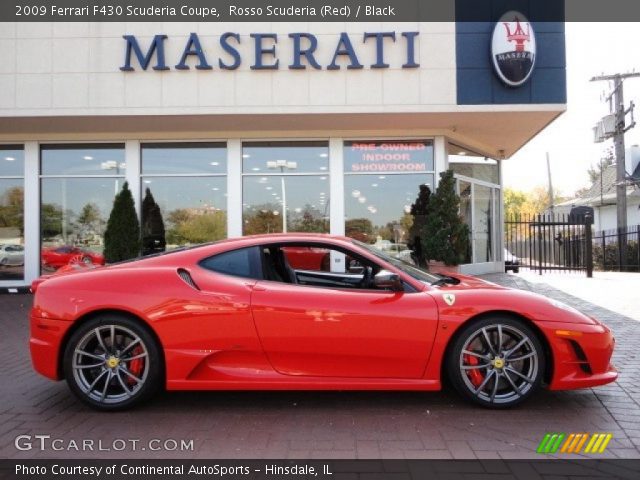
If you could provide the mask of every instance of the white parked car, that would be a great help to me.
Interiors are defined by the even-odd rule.
[[[10,244],[2,244],[0,247],[0,265],[4,266],[15,265],[24,265],[24,248],[22,245]]]

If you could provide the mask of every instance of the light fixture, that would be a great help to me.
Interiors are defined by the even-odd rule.
[[[320,153],[319,156],[323,158],[327,158],[328,157],[328,153]]]
[[[144,180],[145,185],[146,184],[149,184],[153,182],[150,180]]]
[[[293,210],[297,213],[301,213],[302,212],[302,208],[298,207]]]
[[[275,210],[271,213],[273,213],[273,215],[277,216],[281,213],[279,211]]]
[[[272,190],[273,187],[269,186],[268,186],[264,188],[266,188],[266,190]]]
[[[382,176],[377,177],[380,179],[384,179],[387,177],[380,175]]]
[[[361,192],[358,190],[353,190],[351,193],[352,197],[356,198],[360,196]]]
[[[321,182],[322,181],[327,180],[327,177],[320,177]]]
[[[8,157],[3,158],[7,161],[14,161],[15,159],[14,157],[6,156]]]
[[[213,161],[214,162],[210,162],[210,165],[214,166],[218,166],[219,164],[219,162]]]
[[[379,186],[378,185],[377,183],[373,183],[371,186],[375,188]]]
[[[463,156],[467,155],[467,152],[465,151],[460,151],[459,150],[458,155]]]
[[[250,158],[250,154],[245,153],[245,154],[242,155],[243,158]]]
[[[217,191],[220,189],[217,187],[213,187],[212,189],[213,191]]]
[[[325,166],[323,166],[319,168],[321,171],[326,171],[327,169],[327,167]]]
[[[362,197],[364,196],[358,198],[359,203],[363,204],[367,201],[366,197]]]
[[[260,168],[258,167],[254,167],[253,166],[252,171],[260,171]]]
[[[84,158],[82,159],[87,160],[92,160],[95,158],[92,156],[87,155],[82,157]]]

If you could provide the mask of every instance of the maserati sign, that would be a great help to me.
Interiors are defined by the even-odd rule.
[[[491,49],[492,60],[496,72],[500,79],[506,84],[513,87],[517,87],[525,83],[529,78],[534,68],[536,56],[536,43],[534,31],[530,22],[520,13],[513,10],[504,14],[495,25],[492,38]]]

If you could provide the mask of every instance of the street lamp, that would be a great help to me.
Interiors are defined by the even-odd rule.
[[[286,170],[295,170],[297,167],[297,162],[280,159],[278,160],[273,160],[267,161],[267,168],[272,170],[279,169],[282,174]],[[285,181],[284,176],[281,176],[282,205],[282,212],[283,232],[287,234],[287,215],[286,211],[287,207],[286,200],[286,194]]]

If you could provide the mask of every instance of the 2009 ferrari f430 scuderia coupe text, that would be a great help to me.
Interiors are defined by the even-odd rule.
[[[102,267],[81,269],[34,281],[35,298],[31,314],[31,354],[35,370],[53,380],[66,379],[71,390],[85,403],[102,410],[124,409],[151,397],[160,387],[169,390],[439,390],[445,379],[467,399],[487,407],[509,407],[524,401],[542,386],[554,390],[592,387],[614,381],[618,374],[610,362],[615,341],[610,330],[604,324],[566,305],[529,292],[509,289],[464,275],[433,275],[352,239],[324,235],[288,234],[242,237]]]

